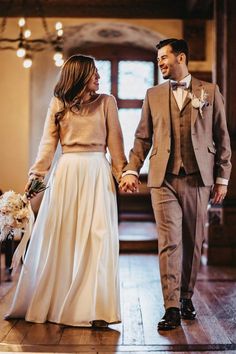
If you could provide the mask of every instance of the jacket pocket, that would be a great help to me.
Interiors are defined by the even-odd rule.
[[[216,149],[212,146],[208,146],[208,152],[213,153],[211,154],[216,154]]]
[[[153,156],[157,154],[157,148],[153,148],[153,150],[151,152],[149,159]]]

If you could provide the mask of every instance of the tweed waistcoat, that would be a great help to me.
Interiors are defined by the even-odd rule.
[[[191,135],[191,102],[187,97],[181,110],[179,108],[174,97],[172,90],[171,89],[170,100],[171,129],[171,149],[170,156],[168,161],[167,170],[170,173],[177,175],[179,174],[180,167],[184,167],[186,173],[189,174],[196,172],[199,170],[196,160],[192,144]]]

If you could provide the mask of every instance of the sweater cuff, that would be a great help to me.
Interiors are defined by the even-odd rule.
[[[216,184],[226,185],[227,187],[228,184],[228,180],[224,178],[218,177],[216,179]]]
[[[33,180],[36,179],[42,182],[44,181],[44,176],[39,175],[35,174],[33,172],[29,174],[29,180]]]
[[[123,177],[127,175],[135,175],[138,179],[139,175],[137,171],[130,170],[125,171],[122,175],[122,177]]]

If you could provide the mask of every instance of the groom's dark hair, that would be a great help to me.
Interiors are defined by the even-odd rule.
[[[188,64],[189,58],[189,50],[187,42],[183,39],[182,39],[171,38],[160,41],[156,46],[157,50],[161,49],[163,47],[168,45],[171,46],[173,52],[177,55],[181,53],[184,53],[186,57],[186,64]]]

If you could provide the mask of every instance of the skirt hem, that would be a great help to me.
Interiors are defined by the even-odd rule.
[[[44,321],[39,321],[35,320],[25,319],[25,321],[33,323],[47,323],[47,322],[59,325],[63,325],[75,327],[93,327],[92,324],[93,321],[97,321],[96,320],[92,320],[86,323],[82,323],[74,324],[66,321],[62,321],[52,320],[48,319]],[[122,321],[120,320],[108,322],[104,320],[107,324],[108,325],[110,325],[122,323]],[[101,327],[102,329],[102,326]]]

